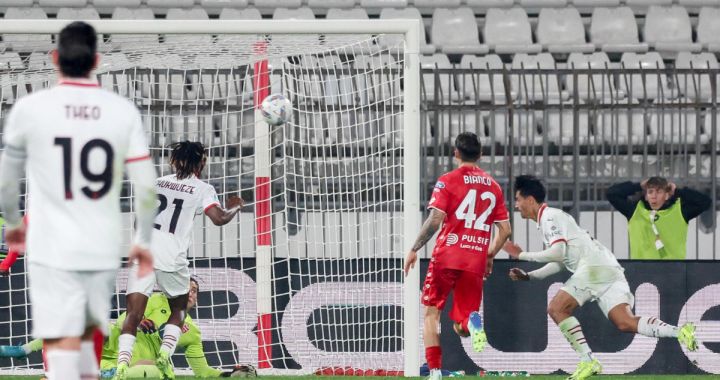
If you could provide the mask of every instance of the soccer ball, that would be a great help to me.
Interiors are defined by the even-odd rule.
[[[275,126],[286,123],[290,119],[292,108],[290,101],[281,94],[271,94],[263,100],[260,109],[263,117],[268,124]]]

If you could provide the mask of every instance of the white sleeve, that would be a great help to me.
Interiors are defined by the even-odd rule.
[[[133,117],[128,144],[128,149],[126,155],[126,163],[129,163],[149,158],[149,151],[147,141],[145,134],[144,128],[140,114],[134,107],[134,105],[131,105],[133,114]]]
[[[547,249],[539,252],[521,252],[518,258],[525,261],[544,262],[562,262],[564,258],[567,246],[565,242],[557,242],[551,246]]]
[[[156,211],[156,204],[157,198],[155,184],[156,186],[156,172],[151,160],[147,158],[140,160],[132,161],[126,165],[128,176],[133,184],[135,202],[134,206],[136,213],[136,233],[134,243],[148,248],[150,245]]]
[[[548,277],[560,272],[564,269],[564,265],[559,262],[551,262],[534,271],[528,272],[528,275],[531,280],[541,280]]]
[[[218,196],[213,186],[208,184],[207,188],[204,193],[201,202],[202,210],[198,210],[201,212],[205,212],[209,209],[215,206],[221,206],[219,201]]]
[[[24,176],[25,163],[27,155],[26,148],[27,139],[23,125],[24,120],[21,114],[20,104],[16,104],[10,112],[6,122],[3,139],[4,145],[4,149],[0,163],[0,208],[3,212],[4,218],[11,228],[18,226],[22,223],[22,217],[19,208],[20,197],[19,182]]]

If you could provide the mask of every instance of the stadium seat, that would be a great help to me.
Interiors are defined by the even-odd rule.
[[[597,113],[595,135],[598,139],[610,144],[621,145],[642,145],[654,142],[653,137],[648,134],[646,123],[646,117],[642,109],[624,109],[609,110],[605,109]]]
[[[212,44],[212,35],[207,34],[201,35],[166,34],[165,37],[165,43],[178,47],[185,45],[190,46],[204,46]],[[166,20],[209,20],[209,17],[206,11],[202,8],[183,9],[177,8],[172,8],[167,10]],[[170,49],[174,49],[172,46]]]
[[[636,52],[645,52],[649,49],[647,43],[639,43],[639,38],[637,24],[635,17],[631,9],[627,7],[612,8],[595,8],[591,17],[590,36],[591,42],[603,51],[609,53]]]
[[[38,5],[44,9],[49,9],[65,7],[74,8],[81,8],[87,6],[88,0],[38,0]]]
[[[678,0],[677,3],[681,6],[685,7],[689,13],[696,13],[703,7],[709,7],[716,6],[720,5],[720,3],[716,0]]]
[[[261,20],[262,16],[260,12],[255,8],[236,9],[232,8],[223,8],[219,15],[219,19],[224,20]]]
[[[482,56],[468,55],[463,56],[460,63],[460,68],[465,69],[472,69],[472,73],[459,74],[458,82],[461,86],[460,91],[467,98],[482,101],[488,101],[495,100],[500,104],[506,99],[505,88],[501,72],[491,74],[484,71],[491,69],[503,69],[503,64],[499,56],[492,54]],[[515,99],[517,93],[511,91],[511,101]]]
[[[707,50],[715,53],[720,52],[720,23],[717,21],[720,20],[720,8],[703,7],[700,11],[698,19],[697,30],[697,41]]]
[[[14,52],[0,52],[0,70],[4,71],[8,70],[9,71],[17,70],[19,71],[24,70],[25,66],[21,58],[18,53]]]
[[[294,9],[284,8],[276,8],[273,14],[273,19],[280,20],[310,20],[315,19],[315,16],[311,9],[306,7]]]
[[[208,14],[218,14],[221,10],[226,8],[235,9],[244,9],[248,7],[249,1],[247,0],[200,0],[200,7],[206,10]]]
[[[683,95],[690,100],[695,100],[706,101],[712,97],[711,85],[712,78],[716,78],[715,74],[705,73],[692,74],[684,73],[677,73],[678,83],[678,91]],[[694,54],[687,52],[680,52],[675,61],[675,68],[680,69],[712,69],[717,70],[720,66],[717,59],[713,53],[704,53]],[[716,91],[720,92],[720,87],[716,87]]]
[[[5,45],[17,52],[49,51],[53,46],[50,34],[34,34],[30,35],[24,34],[6,34],[2,36]],[[41,8],[8,8],[5,14],[5,19],[48,19],[46,14]]]
[[[475,11],[479,11],[484,14],[488,9],[495,8],[510,8],[513,6],[514,0],[465,0],[465,5],[471,8]]]
[[[536,32],[538,42],[548,51],[552,53],[566,53],[579,52],[588,53],[594,51],[594,45],[586,42],[584,27],[578,10],[574,8],[555,9],[551,8],[543,8],[540,12],[538,20],[538,24]]]
[[[302,0],[255,0],[254,5],[258,8],[272,9],[281,8],[298,8],[302,6]]]
[[[100,19],[99,12],[94,8],[64,8],[59,9],[56,16],[57,19],[72,20],[96,20]]]
[[[185,81],[184,75],[180,73],[170,72],[171,69],[175,69],[182,68],[182,59],[180,55],[172,53],[166,54],[143,53],[139,58],[138,66],[144,68],[152,70],[147,74],[143,74],[140,79],[143,85],[142,94],[144,98],[152,99],[158,102],[170,102],[174,104],[189,98],[187,93],[188,91]]]
[[[414,5],[417,8],[457,8],[461,6],[461,0],[409,0],[410,5]]]
[[[355,0],[307,0],[307,6],[315,10],[316,9],[326,9],[337,8],[342,9],[353,8],[355,4]]]
[[[568,0],[575,7],[581,9],[585,13],[591,13],[590,11],[595,8],[600,7],[619,7],[621,0]]]
[[[560,76],[552,73],[534,74],[527,73],[522,75],[516,74],[511,76],[511,83],[513,91],[517,92],[519,98],[527,102],[532,102],[541,101],[547,103],[557,103],[568,98],[568,93],[561,89]],[[548,53],[543,53],[536,55],[531,55],[520,53],[513,56],[512,69],[539,69],[552,70],[557,69],[554,58]]]
[[[455,87],[454,80],[454,74],[449,71],[444,73],[437,73],[440,88],[436,89],[435,84],[436,80],[435,73],[424,73],[422,77],[423,85],[421,89],[425,95],[420,98],[429,101],[434,101],[436,98],[436,90],[439,97],[438,99],[448,99],[457,100],[461,98]],[[446,54],[435,54],[431,56],[420,56],[421,69],[449,69],[453,67]]]
[[[692,30],[688,14],[684,7],[679,6],[663,7],[651,6],[648,11],[646,16],[644,30],[644,40],[656,51],[660,52],[664,59],[674,58],[679,51],[699,52],[702,49],[700,44],[692,42]]]
[[[524,9],[516,7],[509,9],[489,9],[486,15],[485,20],[484,32],[485,42],[495,53],[501,54],[524,53],[539,53],[542,49],[542,45],[532,43],[532,33],[530,23],[527,15]]]
[[[538,118],[538,122],[547,137],[548,142],[561,146],[573,146],[575,142],[574,135],[574,112],[571,105],[563,109],[558,109],[554,108],[545,110],[542,117]],[[590,114],[587,109],[578,111],[578,143],[581,145],[587,145],[590,139],[591,132],[590,129],[591,122],[589,116]]]
[[[140,7],[143,1],[139,0],[92,0],[93,7],[94,7],[101,13],[106,13],[111,12],[116,8],[122,8],[135,9]]]
[[[396,8],[400,9],[408,7],[408,0],[360,0],[360,6],[364,8]]]
[[[462,7],[463,8],[452,9],[438,8],[433,12],[432,23],[432,42],[441,49],[444,54],[486,54],[489,50],[486,45],[481,45],[479,41],[479,33],[474,14],[470,8]]]
[[[113,48],[122,50],[136,48],[138,44],[150,47],[159,45],[158,36],[154,34],[142,35],[130,35],[116,34],[111,36],[110,41]],[[112,18],[114,20],[154,20],[155,18],[151,9],[147,8],[139,8],[135,9],[123,8],[117,8],[113,11]]]
[[[660,74],[647,73],[643,74],[626,74],[620,73],[619,86],[628,96],[632,100],[670,98],[672,95],[667,86],[667,79],[664,73]],[[624,53],[621,58],[621,68],[628,69],[645,69],[664,70],[664,63],[659,53],[655,52],[650,52],[645,54],[628,53]]]
[[[2,1],[2,3],[0,6],[5,7],[18,7],[22,8],[27,7],[32,7],[34,3],[34,0],[4,0],[6,1]]]
[[[194,0],[146,0],[147,6],[153,9],[154,12],[160,14],[164,14],[168,9],[173,8],[190,8],[194,6]]]
[[[538,146],[542,144],[542,136],[540,133],[534,112],[522,109],[518,109],[513,112],[513,138],[511,143],[526,146]],[[489,112],[488,123],[487,121],[488,136],[492,141],[503,146],[507,146],[510,142],[508,112],[505,110],[498,110]]]
[[[524,9],[529,12],[535,13],[544,8],[556,7],[558,8],[567,6],[567,0],[519,0],[519,5]]]
[[[478,110],[471,110],[473,111],[450,112],[450,124],[449,133],[450,141],[454,141],[460,133],[468,131],[473,132],[477,135],[482,145],[486,145],[492,141],[490,137],[487,134],[484,118],[484,114]]]
[[[619,99],[624,97],[624,93],[615,89],[614,83],[614,79],[612,75],[603,75],[602,71],[611,67],[610,61],[606,53],[602,52],[598,52],[590,55],[577,53],[570,54],[567,61],[567,65],[568,69],[592,69],[599,70],[600,73],[591,75],[585,74],[577,74],[577,76],[570,74],[566,75],[567,91],[572,94],[574,91],[574,85],[575,77],[577,77],[577,89],[579,98],[583,101],[600,102],[609,102],[613,99]]]
[[[383,8],[380,13],[380,19],[416,19],[423,20],[422,16],[419,11],[415,8],[393,9],[395,8]],[[420,52],[423,54],[430,54],[434,53],[436,49],[435,45],[429,44],[427,42],[425,34],[425,25],[421,21],[422,32],[423,30],[420,43]],[[386,47],[392,47],[402,43],[402,37],[398,36],[381,36],[380,41],[381,46]]]
[[[702,122],[698,115],[699,111],[688,109],[665,109],[650,113],[649,132],[653,139],[659,141],[667,145],[692,145],[696,143],[705,144],[709,141],[709,136],[702,133]]]
[[[647,11],[649,7],[654,6],[670,6],[673,2],[673,0],[625,0],[625,4],[633,10],[637,14],[643,14]]]
[[[98,67],[96,71],[100,85],[107,90],[117,93],[123,96],[134,98],[135,96],[134,90],[131,92],[129,87],[131,83],[129,76],[124,70],[132,68],[132,66],[126,55],[122,53],[109,53],[102,56]]]

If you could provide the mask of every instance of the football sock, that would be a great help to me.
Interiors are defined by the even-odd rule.
[[[80,374],[82,379],[85,380],[97,379],[98,377],[99,369],[95,352],[95,345],[94,341],[81,341],[80,360]]]
[[[74,350],[53,349],[47,352],[47,359],[49,371],[47,373],[48,380],[80,380],[80,359],[81,355],[80,351]]]
[[[425,351],[426,359],[428,366],[429,370],[439,369],[441,368],[442,358],[442,352],[440,346],[432,346],[430,347],[426,347]]]
[[[136,337],[130,334],[123,334],[119,336],[118,351],[118,365],[123,363],[129,366],[132,358],[132,352]]]
[[[592,353],[582,331],[579,321],[574,317],[570,317],[562,321],[559,325],[558,325],[561,331],[572,347],[580,356],[582,361],[593,361]]]
[[[645,336],[658,338],[671,337],[678,337],[678,327],[666,323],[655,317],[640,317],[638,324],[638,333]]]
[[[181,335],[181,329],[177,326],[170,324],[166,324],[164,330],[163,341],[161,347],[161,351],[164,351],[171,355],[175,352],[176,345],[180,335]]]

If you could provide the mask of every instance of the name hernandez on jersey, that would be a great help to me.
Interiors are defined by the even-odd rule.
[[[442,211],[446,216],[432,255],[434,260],[446,268],[463,270],[483,274],[494,223],[509,219],[502,190],[495,180],[481,169],[477,167],[462,166],[440,177],[435,186],[428,207]]]
[[[217,194],[213,186],[193,176],[180,180],[173,174],[159,178],[156,184],[158,195],[158,213],[155,219],[155,228],[152,241],[152,250],[155,258],[154,263],[155,268],[164,271],[171,272],[179,270],[188,265],[186,254],[190,246],[195,216],[200,215],[212,207],[220,206]]]

